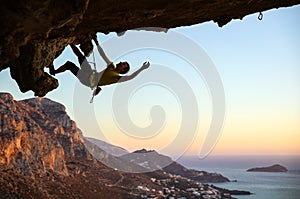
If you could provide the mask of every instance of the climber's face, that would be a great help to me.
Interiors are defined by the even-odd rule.
[[[116,67],[115,71],[121,74],[126,74],[130,69],[130,67],[128,63],[126,62],[121,62],[117,64]]]

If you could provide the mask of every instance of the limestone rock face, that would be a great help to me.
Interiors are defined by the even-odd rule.
[[[69,43],[82,44],[91,38],[91,36],[97,32],[107,33],[112,32],[121,32],[130,29],[145,27],[156,27],[171,28],[196,24],[212,20],[218,23],[219,26],[223,26],[233,19],[242,19],[245,15],[270,9],[295,5],[300,3],[300,0],[272,1],[268,1],[258,0],[254,1],[244,0],[221,0],[215,1],[193,0],[185,1],[177,0],[173,1],[169,0],[143,0],[139,1],[129,0],[125,1],[117,0],[112,2],[109,0],[75,0],[77,1],[67,0],[62,1],[56,0],[46,0],[42,1],[28,0],[18,0],[14,1],[4,0],[0,2],[0,22],[1,26],[0,39],[0,71],[6,68],[10,68],[12,78],[16,80],[22,93],[30,90],[34,91],[36,96],[43,96],[48,92],[58,87],[58,82],[55,78],[44,72],[44,68],[53,63],[54,60],[64,49]]]
[[[0,93],[0,194],[0,198],[86,198],[91,196],[97,198],[104,196],[107,198],[120,198],[125,197],[126,193],[105,188],[104,181],[110,182],[112,178],[116,178],[119,174],[115,172],[100,163],[95,161],[85,148],[82,139],[81,132],[65,112],[65,106],[44,98],[37,98],[21,101],[15,101],[11,95],[7,93]],[[109,176],[110,173],[111,178],[107,178],[103,176]]]
[[[81,132],[67,114],[63,105],[45,98],[36,98],[20,101],[16,101],[9,93],[0,93],[0,199],[5,198],[110,198],[114,199],[125,198],[131,198],[130,194],[140,182],[156,187],[150,180],[150,178],[142,174],[125,174],[108,167],[94,159],[85,147],[83,137]]]
[[[66,167],[66,157],[70,158],[75,157],[83,157],[88,158],[88,153],[82,143],[80,133],[75,124],[66,113],[64,106],[48,99],[36,98],[23,101],[14,101],[11,95],[6,93],[0,93],[0,126],[0,164],[6,164],[8,167],[17,168],[26,175],[32,175],[36,170],[44,174],[49,170],[63,174],[68,175],[68,171]]]

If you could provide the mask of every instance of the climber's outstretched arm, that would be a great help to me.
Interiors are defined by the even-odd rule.
[[[98,51],[101,56],[106,63],[108,67],[111,63],[112,63],[106,55],[104,51],[101,46],[100,46],[98,41],[97,38],[98,37],[94,37],[93,39],[96,44]]]
[[[136,71],[130,75],[126,76],[122,76],[118,82],[123,82],[128,81],[133,79],[142,71],[146,69],[150,66],[150,63],[148,62],[144,62],[143,66]]]

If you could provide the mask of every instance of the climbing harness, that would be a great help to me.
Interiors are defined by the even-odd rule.
[[[94,69],[93,68],[93,73],[96,73],[97,69],[96,68],[96,64],[95,60],[94,51],[92,52],[93,58],[93,62],[87,62],[93,65]]]
[[[261,11],[258,16],[258,19],[261,20],[263,19],[263,15]]]
[[[92,75],[91,73],[89,80],[90,80],[90,87],[92,90],[96,87],[95,82],[95,75],[97,72],[95,59],[94,52],[93,50],[93,62],[90,62],[88,63],[93,64],[94,68],[92,71]]]

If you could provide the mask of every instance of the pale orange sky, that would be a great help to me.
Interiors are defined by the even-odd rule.
[[[264,116],[259,117],[249,117],[241,115],[232,116],[228,115],[220,138],[213,150],[211,154],[219,155],[226,154],[250,154],[248,155],[281,154],[283,155],[288,154],[300,154],[300,123],[298,119],[300,115],[292,117],[288,117],[287,115],[281,115],[281,117],[273,118],[268,118]],[[200,146],[204,136],[199,135],[188,152],[195,155],[199,149],[199,144]]]

